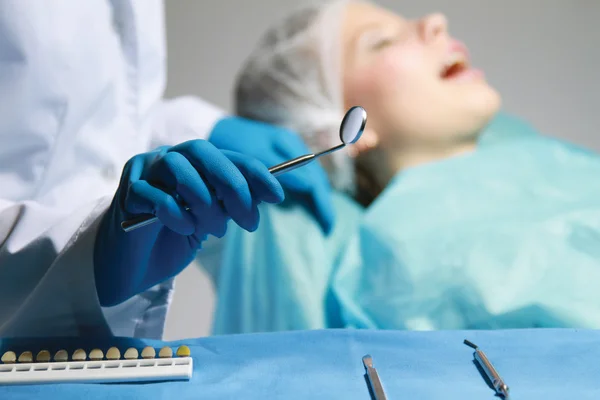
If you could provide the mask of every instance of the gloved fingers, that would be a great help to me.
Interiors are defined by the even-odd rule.
[[[202,243],[207,240],[209,234],[221,239],[225,235],[227,228],[227,224],[229,220],[225,212],[216,200],[215,202],[216,206],[213,206],[218,209],[209,213],[210,218],[205,218],[207,213],[196,217],[196,225],[194,233],[188,236],[189,243],[189,247],[197,249],[201,248]]]
[[[153,214],[168,228],[182,235],[191,235],[195,230],[196,221],[193,215],[185,210],[184,206],[178,203],[174,197],[143,180],[139,180],[132,183],[128,189],[124,204],[125,211],[134,214],[141,214],[146,213]]]
[[[192,164],[183,155],[176,152],[169,152],[151,165],[145,179],[153,186],[166,189],[170,194],[179,196],[183,203],[199,216],[212,206],[213,198],[211,191],[207,186]]]
[[[195,235],[211,234],[219,238],[225,235],[228,218],[222,205],[211,188],[206,185],[202,177],[185,156],[176,152],[169,152],[153,164],[148,175],[151,184],[166,188],[170,194],[177,194],[184,204],[195,217],[196,227]]]
[[[305,193],[310,191],[312,178],[309,173],[307,173],[306,168],[310,166],[310,164],[281,174],[277,176],[277,179],[285,191],[297,193]],[[265,164],[270,168],[294,158],[295,157],[284,157],[274,151],[270,154],[264,156]]]
[[[124,210],[124,203],[130,185],[139,180],[145,180],[144,176],[148,170],[153,161],[160,157],[161,153],[164,154],[168,148],[168,146],[162,146],[149,152],[136,155],[127,161],[123,169],[120,180],[118,192],[118,199],[121,210]]]
[[[154,180],[149,183],[154,185],[156,181],[160,186],[167,188],[169,193],[176,193],[184,204],[195,217],[196,224],[195,235],[201,235],[211,234],[219,238],[225,235],[228,218],[220,202],[211,188],[207,187],[202,177],[185,156],[176,152],[170,152],[153,164],[149,176]]]
[[[258,205],[262,202],[256,199],[253,199],[253,205],[252,205],[254,213],[252,215],[253,220],[252,221],[253,223],[250,227],[250,224],[247,228],[243,228],[245,229],[249,232],[253,232],[257,230],[260,222],[260,212],[258,208]]]
[[[195,234],[198,235],[202,235],[203,233],[210,234],[218,238],[222,238],[226,232],[227,224],[230,218],[229,217],[221,202],[217,199],[215,194],[213,192],[211,206],[207,209],[199,213],[193,209],[190,210],[196,215],[197,226]]]
[[[309,175],[307,175],[305,171],[301,171],[302,167],[295,170],[283,173],[277,176],[277,178],[281,184],[284,189],[289,192],[298,194],[301,193],[305,194],[310,193],[312,184]]]
[[[170,150],[178,152],[185,156],[212,188],[216,194],[217,198],[223,202],[227,214],[239,225],[245,229],[250,229],[255,223],[254,210],[250,188],[244,176],[238,169],[221,151],[208,142],[201,140],[194,140],[174,147]]]
[[[257,228],[259,220],[259,213],[257,203],[252,200],[250,207],[242,212],[240,212],[233,207],[236,207],[229,202],[227,197],[222,200],[225,208],[231,217],[239,226],[248,231],[252,232]]]
[[[129,188],[132,183],[141,179],[145,164],[145,154],[133,156],[125,165],[121,175],[117,196],[120,209],[124,211],[126,210],[125,203]]]
[[[262,162],[255,158],[239,153],[231,151],[223,150],[223,152],[227,157],[240,171],[244,176],[250,188],[254,200],[259,202],[278,203],[284,201],[284,192],[282,187],[278,180],[271,174],[266,166]]]

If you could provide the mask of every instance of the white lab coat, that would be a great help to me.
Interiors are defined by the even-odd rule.
[[[167,101],[162,100],[165,83],[165,40],[163,4],[161,0],[3,0],[0,4],[0,336],[29,336],[98,334],[111,332],[116,335],[160,338],[174,282],[166,282],[113,308],[101,309],[96,293],[92,266],[94,238],[99,218],[106,209],[117,187],[122,166],[133,155],[164,144],[173,144],[194,138],[206,138],[213,125],[222,115],[222,111],[196,98],[184,98]]]

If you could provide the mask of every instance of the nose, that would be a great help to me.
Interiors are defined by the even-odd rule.
[[[431,42],[440,36],[446,34],[448,26],[447,19],[443,14],[439,13],[434,13],[436,14],[431,14],[421,19],[420,24],[420,29],[423,40],[427,42]]]

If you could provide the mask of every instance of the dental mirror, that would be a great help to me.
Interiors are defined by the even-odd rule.
[[[341,144],[324,151],[314,154],[307,154],[269,168],[269,170],[273,175],[277,176],[284,173],[305,165],[320,157],[334,152],[343,148],[347,145],[356,143],[360,138],[365,129],[367,118],[367,113],[361,106],[354,106],[347,111],[340,125],[339,134]]]
[[[348,111],[341,122],[340,131],[340,140],[347,145],[356,143],[360,138],[365,128],[366,122],[366,111],[362,107],[356,106]]]
[[[360,138],[365,129],[367,118],[367,113],[361,106],[354,106],[347,111],[340,124],[339,135],[341,144],[324,151],[317,153],[304,155],[274,166],[268,169],[275,176],[288,172],[300,167],[308,164],[320,157],[334,152],[343,148],[347,145],[356,143]],[[120,227],[126,232],[128,232],[155,222],[159,219],[151,214],[144,214],[122,222]]]

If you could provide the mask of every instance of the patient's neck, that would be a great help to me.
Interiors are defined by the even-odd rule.
[[[449,146],[434,146],[419,148],[408,149],[401,151],[386,152],[385,156],[387,167],[387,171],[383,174],[388,183],[396,174],[405,169],[457,156],[474,151],[476,147],[476,141],[470,141],[468,142],[459,143]]]

